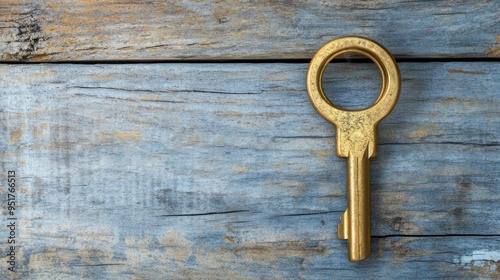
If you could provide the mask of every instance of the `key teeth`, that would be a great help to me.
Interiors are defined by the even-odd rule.
[[[348,227],[349,223],[348,218],[348,211],[346,208],[346,211],[344,213],[340,218],[341,222],[338,225],[338,239],[344,240],[348,240]]]

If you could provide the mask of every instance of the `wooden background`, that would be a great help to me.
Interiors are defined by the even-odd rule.
[[[8,0],[0,2],[0,131],[2,219],[0,246],[1,277],[11,279],[232,279],[463,278],[499,279],[500,275],[500,1],[200,1],[64,0]],[[325,42],[344,35],[363,35],[380,42],[394,54],[401,68],[402,92],[395,110],[379,125],[379,156],[372,161],[372,255],[361,263],[348,263],[346,241],[336,239],[336,226],[346,206],[346,160],[335,157],[334,128],[314,112],[305,92],[305,75],[310,57]],[[380,74],[373,63],[345,57],[328,66],[324,86],[334,103],[350,108],[364,108],[376,99],[380,85]],[[7,271],[7,170],[15,170],[18,178],[17,273]]]

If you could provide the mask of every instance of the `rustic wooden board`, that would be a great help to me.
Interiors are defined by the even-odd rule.
[[[372,162],[373,254],[366,262],[352,264],[346,261],[346,243],[336,239],[336,225],[345,205],[345,161],[335,157],[333,128],[316,114],[307,98],[304,81],[307,64],[275,63],[247,64],[49,64],[0,66],[0,117],[1,179],[4,183],[7,170],[17,170],[19,186],[19,276],[32,279],[55,278],[155,278],[163,273],[167,278],[281,278],[327,279],[348,277],[483,277],[498,278],[500,256],[499,225],[500,111],[500,69],[495,62],[400,63],[403,83],[400,101],[390,116],[380,124],[380,156]],[[325,89],[336,103],[356,109],[373,99],[379,74],[370,63],[333,63],[325,77]],[[7,244],[0,239],[2,274],[5,270]],[[3,217],[6,190],[1,188]]]
[[[500,33],[499,1],[395,1],[391,0],[367,1],[162,1],[106,0],[102,1],[4,0],[0,5],[0,59],[4,61],[47,61],[134,60],[221,59],[308,59],[324,43],[339,36],[352,35],[366,36],[381,42],[398,57],[445,57],[449,58],[478,57],[500,57]]]

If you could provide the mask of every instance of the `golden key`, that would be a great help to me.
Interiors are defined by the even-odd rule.
[[[306,82],[308,95],[313,106],[320,115],[336,127],[336,150],[337,156],[347,158],[347,183],[348,187],[347,194],[348,200],[347,209],[341,218],[341,222],[338,226],[338,239],[348,239],[348,253],[350,261],[358,261],[367,257],[371,250],[370,211],[371,206],[370,187],[370,164],[369,159],[377,155],[377,131],[378,123],[391,112],[397,102],[400,91],[400,72],[394,59],[388,51],[381,45],[369,39],[361,37],[342,37],[329,42],[318,51],[311,61],[308,69]],[[353,52],[368,56],[379,68],[382,75],[382,87],[380,95],[373,105],[363,110],[344,110],[332,104],[325,94],[322,87],[322,77],[326,67],[332,59],[346,52]]]

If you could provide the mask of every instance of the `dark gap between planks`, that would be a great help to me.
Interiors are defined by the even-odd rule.
[[[193,59],[162,59],[158,60],[103,60],[81,61],[74,60],[52,61],[41,61],[37,62],[23,61],[0,61],[0,64],[83,64],[160,64],[164,63],[187,64],[212,64],[216,63],[225,64],[250,63],[256,64],[277,63],[287,63],[291,64],[302,63],[309,63],[311,59],[216,59],[212,60],[208,59],[203,60]],[[500,62],[500,57],[483,57],[479,58],[469,57],[463,57],[455,58],[451,57],[423,58],[396,58],[397,63],[413,62],[417,63],[436,62]],[[343,63],[347,62],[354,63],[373,63],[369,58],[353,58],[341,58],[333,60],[329,63]]]

